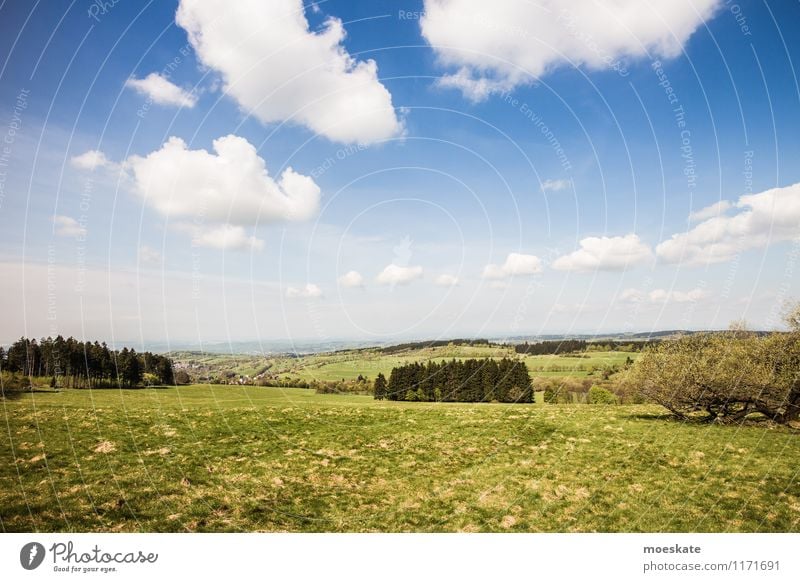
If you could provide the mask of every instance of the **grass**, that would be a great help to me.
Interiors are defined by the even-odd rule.
[[[373,380],[381,371],[387,378],[394,367],[413,362],[443,361],[453,359],[518,357],[511,346],[446,346],[413,350],[388,355],[377,350],[368,349],[304,356],[300,358],[279,358],[272,361],[272,371],[287,379],[324,381],[355,380],[360,374]],[[623,366],[628,356],[635,360],[639,355],[635,353],[610,351],[606,352],[588,352],[585,357],[574,357],[553,355],[524,357],[532,376],[565,376],[586,377],[591,370],[613,365]]]
[[[532,376],[568,376],[583,377],[593,370],[615,365],[622,368],[629,357],[634,361],[639,357],[638,353],[615,351],[606,351],[602,352],[587,352],[579,357],[571,355],[544,355],[526,356],[524,360]]]
[[[789,429],[765,425],[729,426],[686,424],[668,420],[658,408],[643,406],[596,407],[590,406],[412,403],[375,402],[370,397],[319,395],[309,390],[197,385],[182,388],[78,391],[27,394],[16,400],[0,401],[5,422],[0,439],[0,524],[4,531],[722,531],[751,532],[800,531],[800,486],[795,459],[800,458],[800,436]]]

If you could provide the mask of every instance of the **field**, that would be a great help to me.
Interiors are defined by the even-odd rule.
[[[377,402],[366,396],[320,395],[309,390],[227,386],[192,385],[181,388],[39,392],[0,402],[6,426],[0,437],[0,524],[4,531],[682,531],[759,532],[800,530],[800,485],[796,460],[800,457],[800,438],[791,429],[756,423],[743,426],[687,424],[669,420],[658,407],[633,406],[458,404]]]
[[[308,355],[297,358],[284,356],[274,357],[238,355],[201,354],[185,352],[175,354],[176,361],[186,364],[190,363],[201,368],[203,374],[222,378],[226,372],[253,378],[268,367],[269,374],[285,380],[324,381],[355,380],[360,374],[373,380],[380,372],[388,377],[393,367],[415,362],[439,361],[453,359],[519,357],[511,346],[448,346],[410,350],[397,353],[386,353],[376,349],[363,349]],[[565,376],[584,377],[594,370],[609,366],[622,366],[628,357],[635,361],[639,353],[616,351],[595,351],[579,355],[540,355],[523,357],[533,377]]]

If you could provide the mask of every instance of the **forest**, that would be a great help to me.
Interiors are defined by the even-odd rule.
[[[484,359],[453,360],[441,362],[413,363],[393,368],[388,381],[380,373],[375,381],[374,398],[379,399],[429,402],[433,401],[456,402],[534,402],[530,376],[523,361],[506,358],[500,360]]]
[[[141,385],[171,385],[175,383],[172,359],[166,356],[147,352],[138,353],[132,348],[123,347],[120,351],[111,349],[103,342],[82,342],[72,337],[66,339],[59,335],[55,338],[30,339],[23,337],[12,344],[7,350],[0,346],[0,371],[21,375],[25,377],[51,377],[50,387],[94,388],[101,387],[133,387]]]

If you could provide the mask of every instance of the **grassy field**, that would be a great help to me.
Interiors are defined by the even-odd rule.
[[[5,531],[744,531],[800,531],[799,434],[767,425],[729,426],[686,424],[668,420],[658,408],[643,406],[579,406],[373,402],[369,397],[318,395],[309,390],[199,385],[183,388],[42,392],[0,402],[5,423],[0,440],[0,524]]]
[[[237,375],[253,376],[268,365],[270,373],[276,374],[285,379],[327,381],[352,380],[362,375],[373,380],[380,372],[388,377],[392,368],[414,362],[442,361],[452,359],[518,357],[511,346],[447,346],[411,350],[397,353],[386,353],[376,349],[365,349],[309,355],[297,358],[283,357],[267,358],[260,356],[179,353],[176,360],[186,363],[190,362],[202,365],[205,371],[221,376],[223,372],[233,372]],[[586,377],[592,370],[615,365],[622,366],[628,357],[634,360],[638,357],[637,353],[614,351],[588,352],[580,357],[561,355],[528,356],[524,358],[532,376],[565,376]]]

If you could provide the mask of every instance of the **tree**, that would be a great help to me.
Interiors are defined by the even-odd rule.
[[[735,422],[757,412],[778,423],[787,423],[800,418],[800,331],[764,335],[743,331],[738,326],[733,330],[722,333],[704,333],[664,342],[645,351],[631,372],[632,379],[646,398],[663,406],[681,419],[698,418],[709,421]]]
[[[385,376],[381,373],[379,373],[376,378],[374,382],[374,398],[378,400],[382,400],[386,398],[387,394],[387,384]]]
[[[783,319],[791,331],[796,333],[800,332],[800,302],[795,303],[787,303],[783,309]]]

